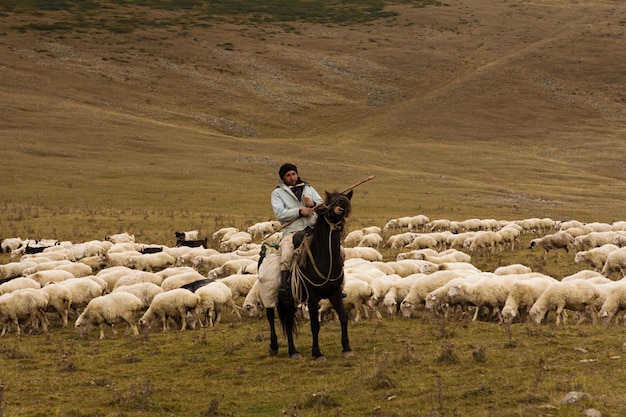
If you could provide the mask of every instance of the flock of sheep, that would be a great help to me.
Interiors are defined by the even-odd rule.
[[[389,220],[383,227],[373,226],[351,231],[344,238],[345,269],[344,302],[356,320],[398,315],[409,317],[418,309],[449,317],[470,314],[473,320],[486,320],[501,323],[532,321],[539,323],[551,320],[549,313],[553,311],[556,324],[565,323],[569,316],[609,323],[616,314],[626,309],[626,222],[602,223],[561,222],[548,219],[527,219],[516,221],[498,221],[491,219],[471,219],[463,221],[435,220],[420,215]],[[99,328],[101,340],[108,327],[117,336],[115,325],[126,322],[130,333],[137,336],[141,328],[162,331],[218,326],[223,311],[233,311],[233,319],[242,320],[241,311],[250,317],[261,316],[264,307],[259,291],[257,264],[262,242],[280,240],[277,222],[260,222],[243,231],[230,227],[220,229],[210,236],[214,248],[185,246],[183,242],[201,242],[197,231],[175,233],[179,246],[149,245],[136,242],[133,234],[121,233],[99,240],[79,243],[11,238],[1,241],[2,252],[10,253],[10,261],[0,266],[0,324],[2,337],[9,332],[46,331],[51,326],[68,326],[71,318],[77,331],[85,338],[92,328]],[[491,272],[478,270],[472,263],[472,256],[519,250],[522,235],[538,236],[530,241],[530,247],[541,251],[544,258],[552,251],[562,250],[575,254],[572,262],[583,263],[586,268],[569,277],[551,277],[534,271],[522,264],[505,265]],[[331,311],[331,305],[322,301],[319,314],[325,318]],[[383,261],[382,248],[395,254],[395,259]]]

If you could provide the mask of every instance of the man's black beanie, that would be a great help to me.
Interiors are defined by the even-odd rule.
[[[288,163],[286,163],[281,166],[279,170],[279,176],[281,180],[283,179],[285,174],[288,172],[293,170],[294,171],[297,173],[298,171],[296,166],[292,164]]]

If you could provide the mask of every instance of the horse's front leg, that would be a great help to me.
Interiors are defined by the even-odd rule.
[[[275,326],[275,308],[266,308],[266,316],[268,320],[270,329],[270,339],[269,352],[270,356],[276,356],[278,353],[278,343],[276,331]]]
[[[341,328],[341,340],[343,356],[346,358],[354,355],[350,346],[348,334],[348,314],[343,302],[343,298],[340,290],[335,295],[330,298],[332,304],[339,317]]]
[[[319,301],[313,297],[309,297],[308,304],[310,319],[310,325],[312,336],[312,354],[313,358],[317,361],[322,361],[327,359],[321,352],[319,346],[319,333],[320,329],[319,310]]]

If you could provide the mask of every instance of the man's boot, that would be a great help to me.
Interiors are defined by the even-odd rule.
[[[291,287],[290,279],[291,271],[287,270],[283,270],[285,271],[281,271],[281,275],[280,286],[278,292],[278,299],[287,303],[293,303],[293,297]]]

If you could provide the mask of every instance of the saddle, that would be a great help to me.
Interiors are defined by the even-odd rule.
[[[306,268],[308,260],[307,252],[307,248],[311,237],[313,233],[313,229],[311,227],[307,227],[303,230],[295,233],[293,237],[294,253],[294,257],[291,264],[296,263],[302,269]]]

